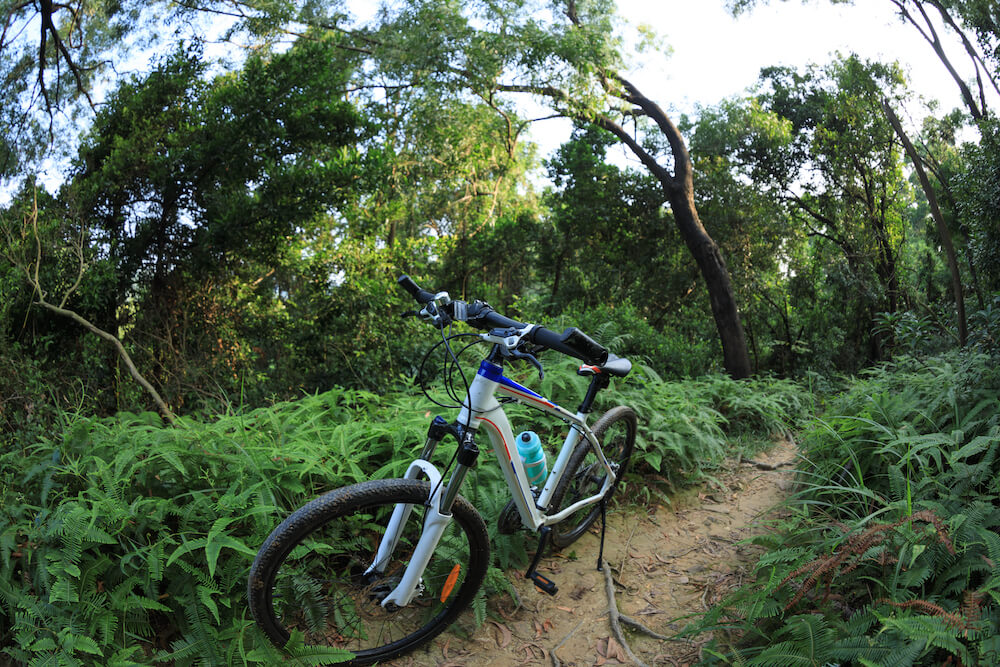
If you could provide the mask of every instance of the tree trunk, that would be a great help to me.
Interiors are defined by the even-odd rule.
[[[665,188],[677,226],[704,279],[710,299],[711,308],[723,350],[724,366],[728,374],[738,380],[751,375],[751,366],[745,336],[730,277],[723,257],[717,245],[709,235],[700,221],[693,199],[693,188],[689,179],[681,188]]]
[[[630,82],[614,72],[607,72],[603,78],[611,94],[634,106],[633,115],[645,115],[654,123],[667,141],[673,163],[673,173],[665,167],[636,140],[633,134],[607,115],[587,110],[578,111],[575,115],[577,121],[592,123],[610,132],[633,153],[661,184],[673,211],[675,222],[687,247],[696,261],[709,293],[712,311],[723,350],[725,371],[734,378],[741,379],[751,375],[751,366],[745,336],[728,270],[717,245],[707,232],[699,219],[693,197],[693,177],[692,166],[685,142],[678,129],[664,111]],[[545,86],[495,84],[495,89],[507,92],[536,94],[564,103],[571,99],[563,90]],[[612,92],[611,81],[619,85]]]
[[[624,89],[623,99],[636,106],[657,125],[669,144],[673,160],[673,174],[665,168],[637,142],[625,128],[606,117],[597,117],[597,124],[611,132],[635,154],[662,186],[672,210],[677,227],[689,251],[697,263],[709,295],[712,312],[723,351],[725,371],[732,377],[738,379],[749,377],[752,372],[748,349],[732,283],[720,250],[700,221],[694,200],[693,175],[692,163],[685,143],[679,131],[663,110],[623,77],[616,77]]]
[[[941,41],[920,0],[916,0],[914,4],[925,24],[921,25],[906,7],[907,0],[890,0],[899,10],[901,16],[913,26],[930,45],[957,85],[969,111],[975,121],[982,121],[986,110],[976,100],[966,82],[958,72],[945,52]],[[947,19],[947,12],[938,5],[938,8]],[[960,36],[964,39],[964,35],[959,31]]]
[[[936,224],[942,243],[951,275],[952,289],[956,305],[960,346],[965,347],[968,335],[963,293],[959,268],[951,236],[939,207],[936,196],[914,147],[905,133],[897,116],[887,101],[883,100],[883,109],[888,120],[893,127],[913,165],[919,181],[927,199],[932,216]]]

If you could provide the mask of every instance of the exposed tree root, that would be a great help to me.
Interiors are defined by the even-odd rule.
[[[608,604],[608,612],[612,631],[616,639],[622,647],[632,662],[640,667],[647,667],[633,652],[624,636],[621,626],[623,618],[618,609],[614,589],[614,584],[611,573],[611,569],[609,565],[606,561],[602,561],[602,570],[604,574]],[[625,622],[633,626],[634,620],[630,624],[631,619]],[[636,624],[645,628],[642,624]]]
[[[582,619],[549,653],[553,667],[561,667],[561,663],[556,655],[556,651],[560,649],[584,623]]]
[[[748,464],[758,469],[766,471],[775,471],[785,467],[790,467],[795,465],[795,461],[786,461],[773,464],[762,462],[740,456],[740,463]]]

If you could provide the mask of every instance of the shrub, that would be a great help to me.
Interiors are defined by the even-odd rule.
[[[727,654],[717,646],[712,652],[716,659],[755,665],[806,663],[913,664],[995,664],[1000,651],[1000,579],[994,566],[1000,554],[1000,377],[995,358],[966,351],[926,359],[908,358],[870,371],[830,404],[830,415],[815,422],[804,432],[800,490],[790,502],[792,514],[779,533],[755,540],[770,549],[755,566],[756,581],[712,610],[692,631],[727,628],[739,630],[741,642]]]

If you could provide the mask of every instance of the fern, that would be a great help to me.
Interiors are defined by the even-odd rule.
[[[757,563],[757,580],[708,612],[696,630],[716,627],[726,618],[743,619],[743,654],[758,664],[807,664],[814,659],[870,665],[940,664],[948,660],[965,664],[994,664],[998,645],[989,639],[1000,634],[1000,577],[995,573],[1000,556],[1000,475],[997,470],[1000,373],[986,371],[987,358],[976,355],[949,355],[937,359],[903,360],[895,366],[872,369],[831,402],[831,414],[815,421],[799,438],[804,450],[799,493],[791,500],[791,513],[784,523],[784,534],[755,541],[772,549]],[[820,620],[806,622],[834,636],[825,657],[815,650],[817,641],[803,633],[802,611]],[[757,615],[766,603],[780,607],[772,618]]]

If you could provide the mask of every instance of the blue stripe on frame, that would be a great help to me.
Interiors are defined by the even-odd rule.
[[[539,394],[525,387],[503,375],[502,368],[487,361],[482,361],[478,375],[481,375],[487,379],[524,393],[547,402],[545,398]]]

